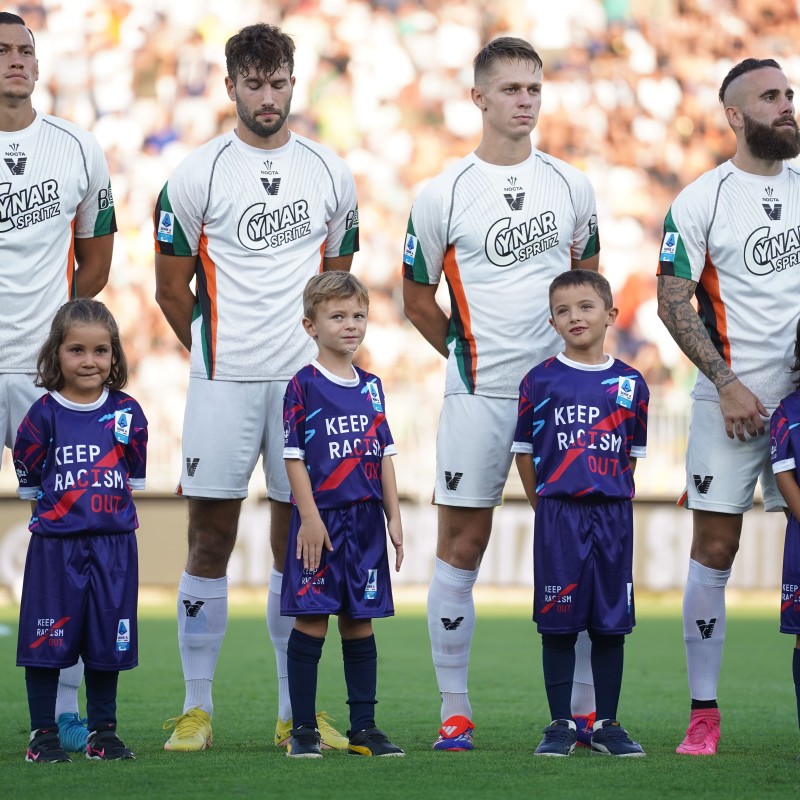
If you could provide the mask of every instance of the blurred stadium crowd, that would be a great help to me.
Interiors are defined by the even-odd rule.
[[[292,129],[326,143],[346,158],[358,181],[362,248],[353,270],[370,285],[372,306],[365,358],[386,384],[395,438],[416,448],[420,464],[432,457],[444,362],[403,318],[401,303],[401,253],[408,212],[420,185],[478,144],[481,118],[469,99],[473,56],[484,42],[503,34],[523,35],[538,49],[545,63],[542,115],[534,135],[537,146],[586,170],[597,193],[602,252],[600,265],[614,287],[620,315],[608,349],[641,369],[662,408],[683,415],[694,375],[690,364],[677,350],[655,314],[655,271],[664,215],[680,188],[732,154],[734,143],[716,97],[721,79],[732,65],[747,56],[777,58],[793,85],[800,85],[800,3],[739,0],[399,0],[33,0],[5,7],[20,14],[35,32],[40,69],[34,107],[70,119],[95,133],[109,160],[119,226],[110,283],[101,296],[118,318],[134,375],[130,390],[146,410],[151,424],[152,458],[148,486],[167,489],[176,475],[187,368],[186,358],[154,301],[152,213],[156,195],[180,159],[193,148],[234,124],[233,107],[224,91],[224,42],[237,29],[258,20],[279,24],[297,44]]]

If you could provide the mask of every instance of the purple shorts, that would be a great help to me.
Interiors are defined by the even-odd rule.
[[[782,577],[780,617],[780,632],[800,635],[800,525],[792,514],[788,519],[785,538]]]
[[[101,535],[76,535],[48,537],[32,533],[26,559],[21,601],[16,665],[60,669],[74,665],[81,656],[86,666],[97,670],[114,671],[130,669],[138,664],[137,603],[138,599],[138,554],[135,532]]]
[[[635,622],[632,574],[633,529],[632,504],[630,500],[608,500],[603,502],[547,497],[538,499],[534,528],[534,618],[540,633],[565,634],[589,629],[605,634],[629,634]]]
[[[394,611],[387,551],[385,522],[382,504],[376,500],[334,509],[321,509],[320,514],[334,548],[332,552],[323,549],[321,561],[317,571],[304,570],[302,560],[295,557],[300,518],[297,508],[293,507],[281,595],[281,614],[289,616],[345,614],[354,619],[368,619],[393,616]]]

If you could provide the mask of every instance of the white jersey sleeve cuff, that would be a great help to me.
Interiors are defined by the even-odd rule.
[[[524,453],[533,454],[533,448],[532,444],[524,442],[520,442],[514,441],[511,447],[511,453]]]
[[[772,468],[774,473],[783,472],[793,470],[796,468],[796,463],[794,458],[789,458],[776,462],[772,464]]]

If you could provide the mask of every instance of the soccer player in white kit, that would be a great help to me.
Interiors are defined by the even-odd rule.
[[[31,97],[39,75],[34,36],[20,16],[0,11],[0,194],[0,429],[3,446],[11,448],[22,419],[43,390],[34,385],[37,355],[57,310],[72,297],[94,297],[108,281],[116,223],[107,162],[95,137],[68,121],[34,110]],[[75,666],[61,671],[56,709],[62,747],[73,752],[85,750],[88,732],[78,713],[77,692],[84,672],[81,660]]]
[[[512,457],[511,448],[517,417],[518,385],[529,368],[559,351],[559,338],[549,325],[548,288],[552,279],[568,268],[598,269],[599,243],[594,192],[586,176],[570,165],[533,148],[531,138],[541,105],[542,61],[534,49],[524,40],[505,36],[488,43],[475,58],[472,100],[484,117],[482,139],[476,151],[448,168],[425,187],[412,207],[405,244],[403,292],[406,315],[427,341],[448,360],[445,393],[437,440],[437,462],[434,501],[438,506],[437,556],[428,598],[428,621],[434,663],[442,702],[440,731],[434,749],[472,750],[474,725],[467,690],[469,652],[475,620],[472,591],[491,532],[493,507],[500,504]],[[593,699],[588,648],[583,643],[577,674]],[[452,302],[449,317],[434,299],[443,272]]]
[[[226,89],[237,110],[236,128],[197,149],[182,162],[161,192],[155,211],[157,301],[180,341],[191,353],[190,380],[184,422],[180,493],[189,499],[189,552],[178,595],[179,645],[186,687],[183,713],[164,725],[174,729],[164,749],[184,752],[206,749],[211,743],[212,681],[227,622],[227,564],[236,540],[239,513],[257,457],[262,453],[270,507],[270,533],[274,560],[266,618],[278,665],[279,698],[275,745],[286,745],[292,725],[285,653],[294,618],[280,616],[280,592],[290,513],[290,491],[283,458],[283,395],[288,380],[313,357],[314,345],[301,327],[303,290],[309,278],[323,270],[348,270],[358,245],[358,211],[354,178],[344,162],[330,150],[288,130],[288,119],[293,89],[293,40],[273,25],[259,24],[244,28],[226,43]],[[318,720],[323,746],[346,749],[349,742],[320,715]]]
[[[765,510],[779,510],[785,504],[777,490],[771,465],[767,418],[793,387],[791,371],[800,271],[800,173],[784,162],[800,155],[800,135],[794,115],[793,91],[776,61],[747,59],[730,69],[718,94],[736,141],[736,152],[730,160],[701,176],[678,195],[666,217],[658,271],[658,314],[679,346],[700,371],[694,390],[686,463],[686,491],[682,502],[693,512],[693,538],[683,604],[684,635],[691,702],[690,723],[684,740],[676,750],[681,755],[715,755],[720,737],[720,713],[717,703],[717,687],[725,635],[725,588],[739,544],[743,513],[752,507],[755,484],[760,475]]]

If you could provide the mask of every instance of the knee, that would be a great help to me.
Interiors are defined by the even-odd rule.
[[[217,577],[224,575],[235,541],[235,535],[227,536],[216,531],[205,529],[196,529],[190,532],[187,564],[189,565],[189,573],[203,577]]]
[[[705,566],[717,570],[727,570],[731,568],[739,548],[739,540],[720,537],[704,537],[703,539],[694,543],[691,554],[692,559]]]

